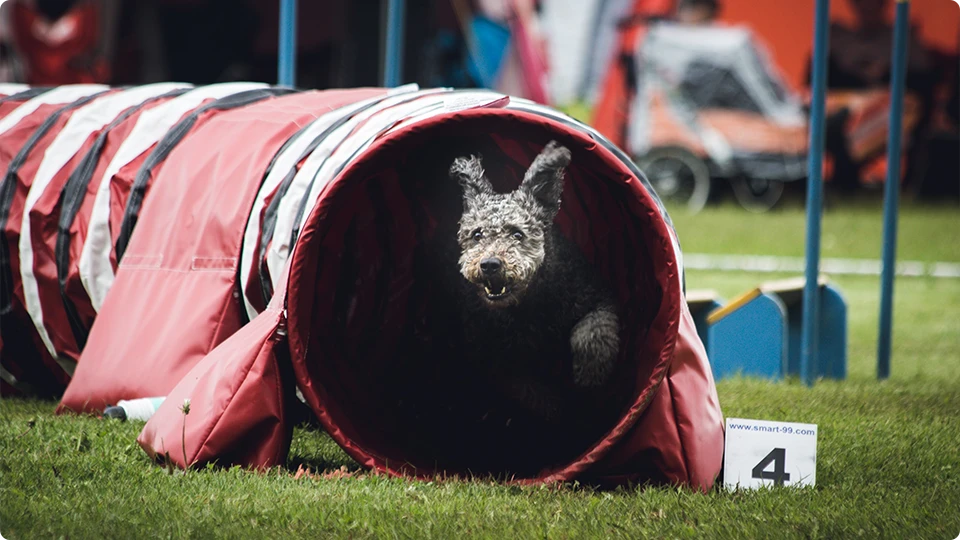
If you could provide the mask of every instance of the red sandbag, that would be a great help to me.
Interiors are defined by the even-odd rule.
[[[240,464],[260,469],[285,464],[292,433],[289,416],[289,400],[294,399],[294,383],[289,361],[289,351],[284,334],[282,302],[276,302],[196,364],[169,393],[161,406],[144,427],[137,441],[152,459],[172,463],[178,467],[201,466],[213,461],[221,465]],[[189,402],[188,414],[184,414],[184,404]]]

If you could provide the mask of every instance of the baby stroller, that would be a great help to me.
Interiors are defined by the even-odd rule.
[[[626,146],[662,198],[686,206],[689,211],[698,212],[707,202],[716,181],[728,181],[739,204],[752,211],[766,211],[775,205],[782,195],[784,183],[806,177],[807,132],[805,114],[800,100],[788,92],[746,29],[730,27],[695,27],[666,23],[650,25],[633,56],[634,85],[626,127]]]

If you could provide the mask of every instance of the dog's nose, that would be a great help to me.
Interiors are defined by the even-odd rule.
[[[502,261],[499,259],[494,257],[482,259],[480,263],[480,267],[483,273],[488,275],[493,274],[499,272],[502,266]]]

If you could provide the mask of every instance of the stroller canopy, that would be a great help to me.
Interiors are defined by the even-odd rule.
[[[746,29],[729,27],[698,27],[664,23],[652,26],[636,51],[635,60],[637,92],[632,108],[629,130],[629,147],[636,155],[642,155],[657,147],[671,145],[684,146],[698,154],[705,154],[723,176],[745,175],[771,180],[791,180],[801,178],[805,173],[805,116],[799,99],[788,91],[765,54]]]

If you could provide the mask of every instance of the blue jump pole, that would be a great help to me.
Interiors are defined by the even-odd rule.
[[[808,159],[806,251],[805,287],[803,297],[800,367],[801,379],[805,385],[812,386],[815,379],[814,369],[817,363],[818,347],[820,297],[818,284],[821,231],[822,197],[823,186],[822,170],[825,130],[825,100],[826,96],[829,8],[829,0],[817,0],[815,10],[815,24],[812,81],[812,93]]]
[[[405,0],[388,0],[384,71],[383,78],[385,87],[392,88],[400,85],[402,70],[404,31]]]
[[[296,53],[296,20],[297,0],[280,0],[280,11],[278,57],[278,85],[295,87]]]
[[[883,238],[877,371],[878,379],[883,380],[889,378],[892,334],[893,291],[895,271],[899,195],[900,183],[902,122],[907,60],[909,25],[909,0],[897,0],[892,57],[890,114],[887,147],[887,173],[884,190]]]

